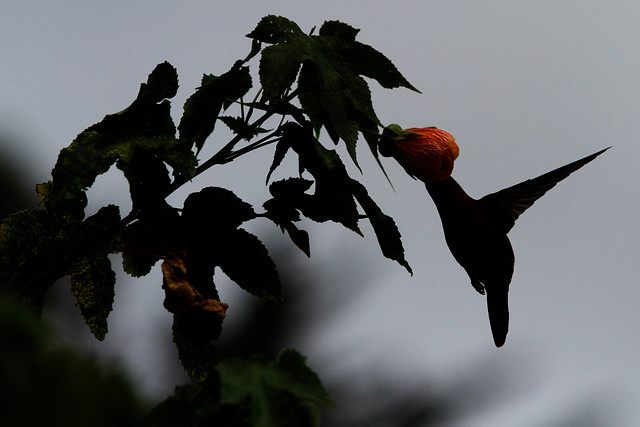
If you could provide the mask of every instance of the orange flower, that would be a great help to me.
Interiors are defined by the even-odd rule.
[[[380,140],[380,151],[382,155],[394,157],[404,168],[409,174],[426,183],[445,180],[451,175],[455,160],[459,154],[459,148],[453,136],[447,132],[433,127],[429,128],[412,128],[403,130],[397,125],[389,125],[384,131]]]

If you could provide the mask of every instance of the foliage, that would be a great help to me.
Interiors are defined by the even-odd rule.
[[[309,234],[298,226],[303,217],[316,222],[333,221],[361,235],[360,220],[369,219],[383,254],[409,270],[398,230],[392,218],[382,212],[361,183],[350,177],[337,150],[327,148],[318,139],[323,128],[335,145],[342,145],[357,167],[356,144],[361,134],[377,161],[380,124],[373,107],[366,77],[375,80],[384,88],[404,87],[415,90],[386,57],[371,47],[356,41],[357,29],[337,21],[324,22],[317,35],[304,33],[295,23],[283,17],[267,16],[246,36],[252,40],[250,53],[221,75],[205,74],[195,92],[187,99],[177,128],[172,119],[170,99],[178,92],[178,72],[169,62],[160,63],[151,73],[131,105],[82,131],[59,155],[50,180],[35,187],[43,206],[11,214],[0,225],[0,278],[6,291],[40,311],[45,295],[57,279],[69,275],[77,306],[96,339],[103,340],[108,330],[107,320],[114,300],[115,275],[111,265],[114,253],[121,254],[124,271],[134,277],[146,276],[161,259],[166,308],[174,315],[173,335],[181,362],[198,387],[197,399],[184,390],[178,390],[173,403],[164,403],[158,410],[210,399],[211,413],[226,414],[250,425],[272,425],[274,416],[296,426],[302,414],[312,423],[315,403],[331,403],[318,379],[295,350],[285,350],[274,363],[258,355],[246,360],[218,359],[214,343],[220,335],[227,305],[220,302],[213,275],[218,268],[248,293],[282,303],[285,297],[276,266],[259,238],[242,227],[259,216],[269,219],[307,256],[311,255]],[[232,190],[217,185],[206,187],[188,196],[180,208],[166,201],[175,190],[207,170],[274,143],[274,156],[266,177],[270,196],[259,209],[240,199]],[[118,206],[109,205],[86,217],[87,191],[99,176],[114,167],[122,171],[128,183],[133,210],[122,218]],[[298,158],[299,175],[270,183],[271,176],[290,152]],[[258,54],[260,87],[250,102],[243,99],[254,88],[249,64]],[[211,137],[219,121],[235,134],[225,145]],[[215,154],[207,159],[197,158],[205,144],[217,145]]]
[[[164,401],[149,414],[148,421],[155,426],[173,425],[187,426],[199,423],[205,424],[236,426],[242,425],[267,427],[276,425],[286,426],[315,425],[319,419],[315,403],[333,404],[313,371],[306,366],[304,356],[292,349],[285,349],[278,356],[274,362],[259,355],[254,355],[247,359],[227,358],[218,363],[213,374],[200,386],[193,385],[178,387],[175,394]],[[207,391],[214,388],[220,399],[212,399],[212,394]]]
[[[68,426],[139,426],[143,415],[143,405],[135,394],[130,382],[118,369],[104,369],[93,356],[81,355],[69,348],[63,348],[53,343],[51,331],[31,310],[9,299],[0,297],[0,392],[4,398],[0,415],[0,425],[9,426],[61,425]]]

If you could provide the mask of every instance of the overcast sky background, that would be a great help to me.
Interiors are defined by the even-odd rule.
[[[640,424],[640,370],[638,258],[640,236],[638,187],[640,151],[640,4],[636,1],[598,2],[594,1],[472,2],[418,1],[282,1],[138,2],[25,1],[0,3],[0,131],[16,142],[0,151],[23,167],[30,185],[48,180],[59,151],[88,126],[128,106],[155,65],[168,59],[178,70],[181,89],[172,103],[174,117],[179,119],[184,101],[199,84],[202,73],[220,74],[248,52],[251,42],[244,37],[265,14],[280,14],[297,22],[304,31],[335,18],[362,30],[357,38],[383,52],[422,94],[403,89],[388,91],[371,82],[374,104],[382,123],[411,127],[437,126],[454,134],[461,150],[453,174],[471,196],[478,197],[543,173],[608,146],[614,148],[558,185],[519,219],[510,236],[517,257],[510,294],[511,324],[505,347],[494,349],[483,298],[477,294],[445,245],[437,212],[422,184],[407,177],[393,161],[383,160],[396,189],[390,187],[364,147],[359,153],[365,176],[358,176],[384,211],[397,220],[414,275],[381,256],[371,229],[364,226],[365,240],[333,224],[304,224],[311,231],[312,259],[302,261],[317,278],[329,277],[332,284],[364,290],[358,299],[331,299],[334,316],[291,344],[308,356],[310,365],[326,380],[371,368],[409,384],[422,378],[446,388],[466,373],[489,368],[500,382],[518,385],[511,391],[455,421],[455,425],[562,425],[565,414],[598,425],[601,415],[609,426]],[[159,399],[172,391],[152,370],[165,354],[155,348],[158,329],[169,330],[171,317],[163,308],[158,268],[147,280],[137,282],[122,275],[106,341],[94,346],[109,354],[122,354],[150,395]],[[226,185],[259,206],[268,196],[262,184],[271,159],[271,151],[260,152],[200,177],[190,191],[206,185]],[[90,194],[93,208],[115,201],[127,211],[128,194],[123,177],[111,173],[99,180]],[[231,286],[221,288],[222,300],[231,304],[228,321],[233,322],[234,303],[242,298]],[[174,196],[179,207],[188,191]],[[270,229],[267,224],[257,225],[251,231]]]

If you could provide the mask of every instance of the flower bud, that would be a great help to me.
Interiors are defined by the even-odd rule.
[[[380,154],[389,157],[394,157],[406,171],[410,175],[426,183],[445,180],[451,175],[455,160],[459,154],[459,148],[453,136],[447,132],[434,127],[424,128],[412,128],[404,130],[398,125],[393,124],[385,128],[380,138],[379,145]]]

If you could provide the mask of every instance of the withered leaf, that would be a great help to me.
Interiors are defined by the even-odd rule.
[[[188,260],[185,252],[171,252],[162,263],[161,268],[163,275],[163,288],[165,291],[164,307],[170,312],[176,314],[182,314],[192,310],[216,313],[221,319],[225,318],[228,305],[217,300],[213,299],[205,299],[188,278]]]

